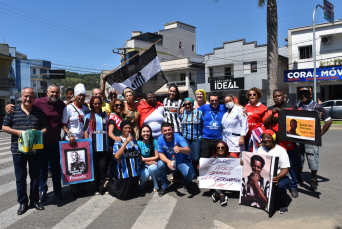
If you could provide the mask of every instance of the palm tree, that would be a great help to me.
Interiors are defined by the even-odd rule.
[[[267,106],[273,105],[273,91],[278,87],[277,83],[278,75],[278,25],[277,8],[277,4],[276,0],[262,0],[258,0],[258,6],[262,8],[267,1],[267,77],[268,83],[267,102]]]
[[[278,25],[277,8],[277,4],[276,0],[258,0],[258,7],[263,8],[267,1],[267,79],[268,83],[267,100],[267,106],[274,104],[273,99],[273,91],[278,87],[277,83],[278,75]],[[217,2],[219,0],[212,0]]]

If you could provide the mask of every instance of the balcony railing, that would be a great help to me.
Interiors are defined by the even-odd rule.
[[[3,87],[15,87],[15,79],[11,78],[0,78],[0,86]]]

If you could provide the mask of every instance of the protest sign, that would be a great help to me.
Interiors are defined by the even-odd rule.
[[[75,146],[71,147],[68,141],[59,141],[60,151],[60,156],[62,171],[62,181],[63,185],[67,185],[80,183],[92,181],[94,180],[93,161],[92,144],[90,139],[84,139],[80,140],[77,140]]]
[[[290,141],[319,146],[321,146],[321,129],[319,113],[315,111],[291,110],[280,110],[279,113],[278,124],[279,122],[279,129],[278,136],[280,140],[286,141]]]
[[[240,193],[240,198],[239,203],[243,205],[249,206],[265,210],[265,211],[270,213],[272,211],[273,201],[273,177],[274,171],[277,166],[277,161],[274,156],[267,155],[261,154],[257,154],[249,152],[243,152],[243,158],[242,179]]]
[[[241,171],[242,167],[240,164],[240,159],[230,158],[200,158],[200,162],[199,175],[198,179],[199,181],[199,188],[214,189],[219,189],[235,191],[239,191],[241,184]]]

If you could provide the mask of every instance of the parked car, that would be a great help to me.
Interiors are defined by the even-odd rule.
[[[342,100],[330,100],[328,101],[322,102],[322,104],[321,104],[327,112],[328,112],[332,119],[342,119]]]

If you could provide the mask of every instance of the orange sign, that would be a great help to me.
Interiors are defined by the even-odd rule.
[[[303,139],[308,140],[315,140],[315,118],[306,117],[290,116],[286,116],[286,124],[287,136],[290,137]]]

